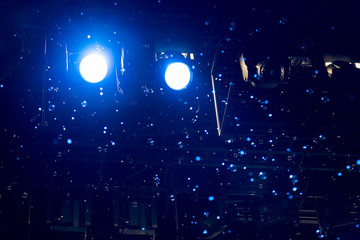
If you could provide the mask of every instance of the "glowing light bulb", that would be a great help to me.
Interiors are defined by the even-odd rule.
[[[165,80],[166,82],[169,87],[175,90],[182,90],[186,88],[190,83],[192,75],[192,73],[189,67],[186,64],[179,62],[178,62],[168,65],[165,74]]]
[[[86,56],[81,60],[79,70],[80,68],[80,74],[85,81],[92,83],[97,83],[101,81],[106,77],[108,69],[108,66],[106,61],[104,57],[98,54],[92,54]]]

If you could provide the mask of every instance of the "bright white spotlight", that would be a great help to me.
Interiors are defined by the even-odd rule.
[[[98,54],[93,54],[85,56],[82,60],[81,59],[79,70],[80,68],[80,73],[83,79],[88,82],[93,83],[97,83],[103,80],[107,74],[108,68],[105,58]]]
[[[182,90],[184,89],[190,84],[191,78],[192,73],[189,67],[185,64],[180,62],[176,62],[169,65],[168,66],[165,73],[165,80],[168,86],[173,89],[176,90]]]

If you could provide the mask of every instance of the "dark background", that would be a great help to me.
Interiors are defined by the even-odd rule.
[[[359,134],[359,71],[353,63],[360,62],[360,27],[359,3],[355,1],[142,1],[80,1],[61,0],[43,2],[4,1],[0,2],[0,51],[2,55],[0,67],[1,126],[0,173],[0,239],[214,239],[355,239],[359,237],[360,171]],[[186,62],[192,67],[194,76],[191,84],[185,91],[173,91],[164,84],[163,71],[169,59],[162,59],[159,53],[168,51],[194,53],[194,59]],[[99,45],[112,59],[107,79],[97,84],[89,84],[82,80],[77,69],[83,50]],[[250,71],[256,63],[265,60],[278,62],[284,67],[285,77],[277,87],[259,87],[266,78],[258,82],[249,74],[250,82],[244,81],[239,64],[242,53]],[[211,67],[214,62],[213,74],[222,132],[218,137],[211,80]],[[289,58],[308,59],[312,64],[296,71]],[[116,73],[120,69],[121,49],[124,49],[124,74],[118,75],[121,92],[117,90]],[[332,76],[328,75],[324,62],[334,62]]]

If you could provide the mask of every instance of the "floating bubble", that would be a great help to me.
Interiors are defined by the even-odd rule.
[[[247,136],[246,141],[250,142],[252,140],[250,139],[252,138],[248,137]]]
[[[360,160],[359,158],[356,162],[357,165],[360,165]]]
[[[323,141],[324,140],[327,138],[323,135],[319,135],[319,139]]]
[[[180,140],[178,143],[178,147],[181,148],[183,148],[183,144]]]
[[[85,100],[81,102],[81,106],[85,108],[87,105],[87,101]]]
[[[307,93],[310,95],[314,93],[315,92],[311,89],[307,89],[306,92]]]
[[[206,229],[203,231],[203,234],[207,234],[208,233]]]
[[[209,201],[213,201],[214,200],[214,196],[209,196],[208,199]]]
[[[316,231],[318,238],[324,238],[325,236],[322,229],[320,228],[316,230]]]
[[[236,172],[237,170],[237,166],[234,164],[230,164],[229,166],[229,170],[232,172]]]
[[[346,168],[348,170],[352,167],[349,165],[347,165]]]
[[[48,109],[50,111],[54,111],[55,109],[55,105],[53,104],[49,106]]]
[[[28,193],[27,192],[23,192],[22,197],[22,198],[26,199],[28,197]]]
[[[201,159],[201,157],[200,156],[196,156],[195,159],[196,161],[200,161]]]
[[[67,139],[67,143],[70,144],[72,144],[72,139],[68,138],[70,139]]]
[[[325,97],[321,97],[321,101],[325,103],[326,103],[330,102],[330,98],[327,96],[323,96]]]
[[[139,207],[138,206],[138,203],[135,201],[132,202],[132,207],[135,208]]]
[[[154,140],[151,138],[149,138],[148,141],[147,141],[150,146],[154,146]]]
[[[267,178],[266,173],[264,172],[259,172],[259,176],[261,180],[266,180]]]
[[[293,187],[292,190],[292,191],[296,192],[294,191],[297,191],[297,187]]]
[[[342,174],[341,172],[337,172],[339,173],[337,174],[339,177],[343,175]]]
[[[175,197],[172,193],[170,196],[170,200],[173,201],[175,201]]]

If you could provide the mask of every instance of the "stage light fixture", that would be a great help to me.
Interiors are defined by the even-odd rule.
[[[90,83],[97,83],[101,81],[106,77],[108,70],[108,65],[106,60],[102,55],[98,54],[91,54],[86,56],[81,60],[79,68],[80,72],[80,74],[84,80]]]
[[[189,85],[192,79],[192,72],[188,65],[182,62],[176,62],[168,65],[165,72],[165,81],[168,86],[172,89],[177,90],[181,90],[186,89]]]
[[[246,58],[241,54],[240,61],[240,67],[242,72],[243,78],[245,82],[250,82],[254,87],[267,88],[274,88],[278,86],[285,78],[285,69],[283,65],[277,61],[269,58],[265,60],[261,61],[257,61],[253,59],[247,63],[245,61]]]

